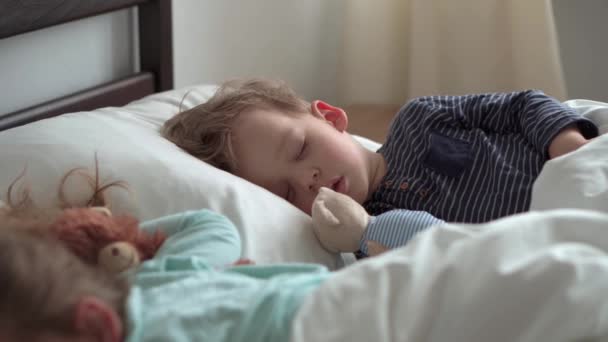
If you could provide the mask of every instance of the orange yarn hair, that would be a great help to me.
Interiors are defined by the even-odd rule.
[[[140,229],[138,220],[132,217],[124,215],[118,216],[109,216],[101,212],[85,208],[72,208],[64,210],[56,220],[48,229],[50,233],[61,241],[76,255],[86,262],[92,265],[97,265],[99,251],[106,246],[115,242],[126,242],[132,244],[138,252],[141,261],[152,259],[167,237],[159,231],[150,234]]]
[[[125,215],[119,216],[106,215],[102,212],[90,209],[94,207],[106,207],[105,191],[113,187],[129,190],[127,184],[121,180],[102,184],[99,175],[99,163],[95,155],[95,171],[93,176],[85,168],[76,168],[69,171],[61,178],[58,191],[59,207],[39,209],[32,200],[26,183],[20,191],[15,189],[17,182],[25,176],[25,169],[10,185],[6,193],[7,206],[0,209],[0,222],[3,229],[30,229],[48,233],[59,240],[73,253],[87,263],[93,265],[98,265],[98,257],[101,249],[115,242],[126,242],[134,248],[139,257],[139,262],[152,258],[165,240],[166,236],[160,232],[147,232],[140,229],[138,220],[133,217]],[[85,203],[75,204],[68,201],[64,189],[68,178],[78,175],[85,178],[92,191],[90,198]]]

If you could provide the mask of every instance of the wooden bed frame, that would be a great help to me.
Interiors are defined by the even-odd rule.
[[[54,0],[30,2],[19,0],[2,0],[0,4],[0,39],[9,37],[72,21],[137,6],[138,10],[139,55],[141,71],[125,77],[30,107],[9,113],[0,113],[0,131],[38,120],[76,111],[85,111],[106,106],[120,106],[149,94],[173,88],[172,25],[171,12],[171,0]]]

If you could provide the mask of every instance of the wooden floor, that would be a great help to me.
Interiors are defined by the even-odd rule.
[[[383,143],[389,126],[394,116],[398,110],[400,106],[386,105],[352,105],[344,108],[348,116],[348,131],[353,134],[360,135],[381,143]]]

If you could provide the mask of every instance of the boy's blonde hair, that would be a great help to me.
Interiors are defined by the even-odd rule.
[[[212,97],[206,102],[179,113],[165,123],[162,130],[163,136],[197,158],[223,170],[234,173],[237,165],[232,144],[232,127],[234,122],[240,114],[256,109],[275,109],[289,113],[310,113],[310,104],[301,98],[283,81],[267,79],[239,79],[223,83]]]

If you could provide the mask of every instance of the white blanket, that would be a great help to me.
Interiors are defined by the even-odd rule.
[[[434,228],[412,240],[406,247],[356,264],[338,272],[307,300],[297,315],[293,325],[292,341],[448,341],[453,342],[498,341],[571,341],[608,335],[608,214],[588,211],[562,210],[551,212],[519,215],[482,225],[450,225]]]
[[[310,296],[295,318],[291,342],[308,341],[497,341],[551,341],[608,340],[608,213],[608,196],[608,134],[596,139],[578,151],[548,162],[543,169],[534,187],[531,213],[517,215],[481,225],[449,224],[431,229],[412,240],[406,247],[357,263],[338,272]],[[600,103],[579,100],[567,103],[574,106],[597,123],[603,134],[608,128],[608,107]],[[591,210],[554,208],[582,208]]]
[[[594,139],[588,144],[582,147],[577,151],[549,161],[544,166],[534,185],[531,204],[531,210],[543,210],[559,208],[578,208],[608,211],[608,133],[608,104],[585,100],[573,100],[565,103],[577,108],[582,114],[594,122],[598,127],[602,135]]]

